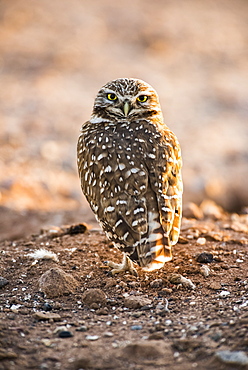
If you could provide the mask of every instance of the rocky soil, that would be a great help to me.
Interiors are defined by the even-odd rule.
[[[72,225],[61,228],[51,226],[42,230],[37,234],[23,239],[1,242],[0,295],[0,369],[16,370],[33,369],[61,369],[65,370],[94,369],[183,369],[231,369],[248,368],[248,248],[248,215],[225,214],[217,207],[207,207],[203,211],[191,206],[191,218],[184,218],[180,240],[174,248],[174,258],[160,271],[145,273],[138,267],[138,278],[127,274],[112,277],[104,260],[121,261],[121,254],[110,245],[105,236],[98,228],[87,230],[84,225]],[[197,212],[204,217],[196,219]]]

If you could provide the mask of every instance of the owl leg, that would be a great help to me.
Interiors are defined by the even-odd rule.
[[[111,261],[106,261],[106,265],[113,269],[111,271],[111,272],[113,275],[118,273],[128,271],[131,275],[138,276],[138,274],[135,268],[133,263],[129,257],[124,253],[123,255],[123,259],[121,264],[118,264]]]

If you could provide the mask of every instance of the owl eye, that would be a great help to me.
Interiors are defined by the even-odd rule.
[[[144,95],[141,95],[137,97],[137,100],[142,103],[146,102],[148,100],[148,96]]]
[[[111,93],[107,94],[107,96],[108,100],[115,101],[113,100],[117,100],[117,96],[113,93]]]

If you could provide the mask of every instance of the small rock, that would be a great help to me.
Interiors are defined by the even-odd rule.
[[[170,288],[164,288],[159,292],[164,295],[171,294],[173,290]]]
[[[39,282],[40,289],[47,297],[52,298],[60,296],[69,294],[74,292],[78,285],[78,283],[74,278],[73,276],[69,274],[64,272],[62,269],[55,267],[47,271],[40,277]]]
[[[17,313],[18,313],[20,308],[21,308],[22,305],[20,304],[12,304],[10,308],[12,312]]]
[[[44,339],[41,339],[41,343],[42,343],[47,347],[52,347],[53,344],[51,340],[46,338],[42,338]]]
[[[230,292],[228,291],[221,291],[219,295],[219,296],[224,298],[228,296],[229,294],[230,296]]]
[[[245,261],[241,259],[236,259],[236,263],[243,263]]]
[[[105,287],[107,288],[111,287],[116,286],[117,283],[115,278],[108,278],[106,282]],[[127,284],[126,285],[127,287]]]
[[[83,293],[82,299],[85,305],[91,308],[93,304],[96,308],[93,309],[95,309],[106,305],[106,301],[107,302],[105,293],[100,289],[96,288],[92,288]]]
[[[114,334],[111,332],[106,332],[102,334],[104,335],[102,336],[107,337],[113,337]]]
[[[144,306],[149,305],[152,303],[152,300],[144,297],[142,296],[129,296],[124,299],[124,303],[125,307],[136,309],[136,308],[140,308]]]
[[[1,288],[8,284],[10,282],[8,280],[1,276],[0,277],[0,288]]]
[[[133,325],[132,327],[131,325],[131,330],[142,330],[143,326],[142,328],[142,325]]]
[[[161,357],[165,356],[164,355],[164,350],[165,349],[160,346],[161,341],[158,341],[155,340],[151,341],[140,341],[127,344],[122,350],[122,356],[125,358],[136,360],[140,358],[149,359],[153,359]]]
[[[98,310],[99,308],[99,304],[95,302],[94,302],[90,304],[89,307],[94,310]]]
[[[132,313],[131,312],[131,316],[135,318],[138,318],[142,316],[143,315],[145,314],[141,311],[136,311]]]
[[[222,362],[226,364],[232,365],[236,365],[243,366],[248,365],[248,358],[245,352],[241,351],[233,351],[226,350],[222,351],[219,351],[216,353],[216,357]]]
[[[220,341],[220,340],[223,336],[222,332],[220,331],[216,331],[213,333],[209,334],[209,336],[212,340],[216,342]]]
[[[98,309],[96,313],[98,315],[108,315],[109,312],[107,308],[105,307]]]
[[[150,284],[150,287],[153,288],[157,288],[162,286],[163,284],[163,279],[157,279],[153,280]]]
[[[206,277],[208,277],[210,274],[210,268],[206,265],[202,265],[199,270],[201,274],[202,275]]]
[[[88,329],[88,327],[84,325],[81,326],[77,328],[76,327],[76,331],[82,332],[86,332]]]
[[[33,317],[37,320],[39,321],[44,320],[48,320],[59,321],[61,320],[61,316],[59,314],[46,312],[37,312],[33,314]]]
[[[200,263],[211,263],[213,260],[213,254],[211,254],[213,253],[204,252],[200,253],[196,258],[196,261]]]
[[[202,237],[199,237],[196,242],[196,244],[201,245],[205,245],[206,243],[206,238]]]
[[[53,332],[55,334],[59,333],[63,331],[67,331],[67,327],[65,326],[60,326],[56,328],[55,329]]]
[[[91,341],[95,341],[99,339],[99,336],[97,335],[87,335],[86,338],[86,340]]]
[[[65,330],[67,331],[60,331],[58,336],[61,338],[66,338],[73,337],[73,334],[69,331]]]
[[[213,290],[217,290],[222,289],[222,287],[220,283],[218,282],[214,282],[216,281],[212,282],[211,282],[208,287]]]
[[[160,331],[159,332],[155,332],[149,335],[148,340],[163,340],[164,338],[164,333]]]
[[[191,280],[186,278],[179,274],[172,274],[169,279],[169,281],[173,284],[182,284],[184,287],[192,289],[195,289],[196,287],[192,282]]]
[[[51,311],[52,309],[52,305],[51,305],[48,303],[44,303],[41,308],[42,308],[43,311]]]

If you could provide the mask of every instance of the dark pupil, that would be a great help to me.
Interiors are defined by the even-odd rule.
[[[115,94],[111,93],[113,94],[110,94],[110,99],[113,100],[115,99]]]
[[[142,95],[139,97],[140,101],[144,101],[145,100],[145,96],[143,95]]]

